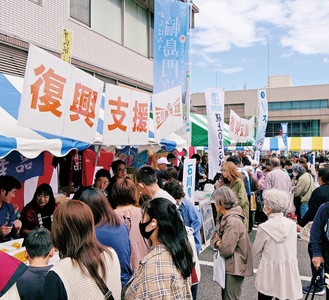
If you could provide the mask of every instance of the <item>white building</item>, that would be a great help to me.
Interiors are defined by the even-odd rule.
[[[153,83],[153,44],[154,0],[13,0],[0,0],[0,72],[13,75],[24,76],[29,44],[33,44],[46,50],[59,57],[63,46],[61,41],[63,28],[72,33],[73,37],[72,41],[71,62],[75,66],[105,82],[127,86],[151,92]],[[193,13],[198,12],[198,8],[193,5]]]

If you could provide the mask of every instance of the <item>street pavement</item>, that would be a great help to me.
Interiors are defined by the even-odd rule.
[[[199,284],[198,299],[203,300],[217,300],[221,299],[221,290],[220,286],[213,282],[213,267],[212,263],[213,259],[214,251],[208,246],[200,255],[199,259],[201,268],[201,280]],[[307,249],[308,242],[303,240],[297,240],[299,270],[303,286],[310,285],[311,276],[310,261]],[[242,289],[242,295],[241,300],[257,300],[257,291],[254,285],[254,277],[249,277],[244,280],[244,283]],[[255,238],[257,228],[255,229],[249,233],[251,243],[253,243]],[[254,274],[257,270],[257,267],[259,263],[260,258],[254,256]],[[326,296],[315,296],[314,299],[317,300],[324,300]],[[311,296],[308,297],[311,299]],[[304,299],[306,295],[304,295]]]

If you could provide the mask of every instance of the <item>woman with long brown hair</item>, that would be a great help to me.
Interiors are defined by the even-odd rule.
[[[103,192],[97,188],[89,188],[82,193],[80,200],[87,204],[92,211],[94,218],[96,237],[101,244],[113,248],[118,255],[121,268],[121,283],[123,288],[127,284],[132,274],[132,270],[130,261],[131,251],[129,239],[129,232],[127,227],[119,218],[112,208]]]
[[[225,162],[222,167],[222,183],[227,186],[228,186],[233,190],[236,195],[238,199],[238,205],[243,209],[244,215],[245,216],[244,223],[247,229],[248,229],[249,225],[249,204],[248,197],[247,195],[245,186],[242,175],[237,169],[236,165],[232,162],[228,161],[230,162]]]
[[[150,248],[150,243],[143,238],[139,230],[139,223],[142,217],[142,213],[141,208],[137,206],[137,189],[135,183],[131,179],[125,178],[123,179],[118,179],[113,186],[110,197],[112,202],[115,203],[116,208],[115,211],[120,218],[125,223],[129,230],[129,237],[131,249],[131,254],[130,261],[134,273],[138,269],[140,260],[145,257],[148,253]]]
[[[87,204],[77,200],[70,200],[60,205],[54,212],[51,236],[53,246],[58,249],[61,260],[50,270],[46,278],[44,289],[44,299],[65,299],[104,299],[104,293],[106,290],[102,284],[103,283],[113,295],[113,299],[120,299],[121,295],[120,272],[120,265],[117,255],[113,249],[101,245],[97,240],[95,234],[93,215]]]

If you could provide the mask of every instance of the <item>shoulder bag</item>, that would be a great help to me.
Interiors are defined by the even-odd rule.
[[[104,299],[107,300],[114,300],[113,294],[112,293],[108,288],[104,281],[103,280],[99,275],[100,274],[96,273],[96,276],[100,282],[101,283],[96,282],[98,286],[104,295]]]

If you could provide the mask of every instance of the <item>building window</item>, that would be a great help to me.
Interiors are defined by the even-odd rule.
[[[147,57],[153,57],[153,41],[154,21],[153,12],[137,3],[133,0],[99,0],[95,1],[87,0],[70,0],[70,16],[75,19],[87,25],[95,31],[116,42]]]
[[[310,120],[306,121],[294,121],[288,122],[288,137],[305,137],[320,136],[320,121],[318,120]],[[266,132],[266,137],[274,137],[279,135],[280,134],[281,126],[281,122],[268,122]]]
[[[149,47],[149,56],[150,58],[154,58],[154,13],[152,12],[150,12],[150,23],[149,40],[150,40]]]
[[[319,109],[328,108],[328,99],[321,99],[319,100],[292,101],[278,102],[270,102],[268,103],[268,107],[269,111],[274,111],[295,110],[302,110]]]
[[[31,2],[36,4],[40,6],[42,6],[42,0],[28,0]]]
[[[70,3],[70,16],[75,19],[89,26],[90,26],[90,14],[91,0],[71,0]]]
[[[148,14],[147,10],[142,7],[132,0],[125,0],[124,28],[124,45],[129,48],[145,56],[149,55],[148,54],[148,29],[149,25],[148,18]]]
[[[99,0],[97,1],[92,1],[91,10],[91,25],[92,29],[107,37],[116,42],[122,44],[122,0]]]

